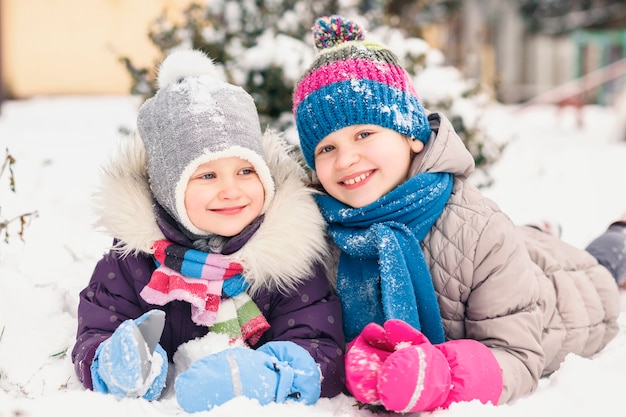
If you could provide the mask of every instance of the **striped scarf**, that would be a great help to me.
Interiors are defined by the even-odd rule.
[[[252,345],[256,344],[262,335],[270,326],[254,302],[247,293],[248,284],[242,275],[243,267],[238,263],[230,261],[225,255],[204,252],[178,245],[166,240],[159,240],[153,244],[156,267],[149,282],[139,294],[148,303],[162,306],[175,299],[191,303],[191,317],[194,322],[200,325],[208,326],[210,331],[229,335],[231,340],[240,339],[248,342]]]

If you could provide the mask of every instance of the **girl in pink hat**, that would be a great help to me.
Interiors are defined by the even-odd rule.
[[[603,348],[618,333],[619,295],[614,277],[588,252],[573,247],[554,236],[531,227],[516,227],[500,209],[467,180],[474,169],[474,159],[444,115],[425,111],[406,71],[399,65],[397,57],[384,45],[367,41],[358,25],[337,15],[318,19],[313,32],[320,53],[299,80],[294,91],[293,106],[302,151],[321,192],[316,198],[336,249],[336,287],[341,300],[347,346],[345,359],[347,388],[359,402],[397,412],[417,412],[446,408],[453,402],[478,400],[484,403],[502,404],[511,402],[536,390],[539,378],[555,371],[568,353],[589,357]]]

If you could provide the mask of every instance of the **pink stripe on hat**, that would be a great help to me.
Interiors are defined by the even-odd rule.
[[[369,59],[348,59],[331,62],[327,65],[317,68],[307,75],[298,85],[293,98],[293,109],[294,111],[305,98],[314,91],[323,87],[342,81],[354,79],[367,79],[384,83],[394,88],[407,91],[417,96],[415,89],[406,72],[402,67],[388,63]]]

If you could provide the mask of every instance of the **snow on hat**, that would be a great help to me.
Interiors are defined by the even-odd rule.
[[[193,225],[187,215],[184,203],[184,195],[189,178],[200,165],[222,158],[237,157],[248,161],[253,165],[265,190],[264,212],[274,196],[274,183],[269,169],[263,157],[262,136],[257,110],[252,97],[240,87],[221,81],[219,74],[211,59],[199,50],[182,50],[171,53],[160,65],[158,75],[158,90],[155,96],[146,101],[139,110],[137,122],[138,132],[146,147],[148,173],[151,190],[159,204],[188,230],[199,235],[208,234]]]
[[[311,66],[296,83],[293,96],[293,108],[301,146],[307,164],[315,170],[314,151],[316,146],[327,135],[344,127],[356,124],[373,124],[394,130],[411,138],[426,142],[431,132],[425,111],[417,95],[409,74],[401,67],[395,54],[382,44],[364,40],[364,31],[358,24],[341,16],[333,15],[319,18],[312,29],[316,47],[319,51]]]

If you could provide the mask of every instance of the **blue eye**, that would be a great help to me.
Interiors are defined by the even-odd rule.
[[[252,168],[245,168],[238,172],[242,175],[246,175],[253,174],[255,173],[255,170]]]
[[[326,153],[331,151],[336,148],[332,147],[334,146],[329,145],[327,146],[321,147],[318,152],[319,153]]]
[[[205,179],[211,179],[215,178],[215,174],[213,173],[208,173],[201,175],[200,178]]]
[[[369,132],[361,132],[363,133],[359,133],[357,136],[358,139],[363,139],[368,137],[371,133]]]

